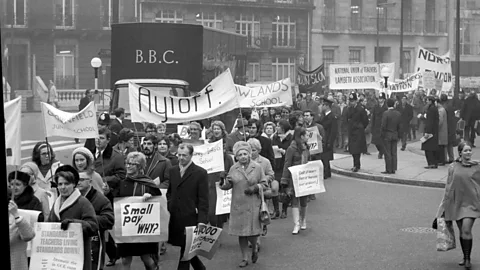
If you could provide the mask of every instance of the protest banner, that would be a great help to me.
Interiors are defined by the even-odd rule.
[[[134,196],[130,197],[115,198],[114,203],[115,224],[112,230],[112,236],[116,243],[138,243],[157,242],[169,240],[167,231],[168,227],[168,220],[164,212],[168,212],[166,200],[161,196],[154,196],[144,202],[141,196]]]
[[[323,164],[321,160],[317,160],[306,163],[308,164],[292,166],[288,168],[291,172],[294,188],[296,197],[300,197],[325,192],[323,168]]]
[[[235,85],[235,88],[238,94],[238,100],[240,108],[270,107],[290,106],[293,105],[292,96],[292,91],[291,82],[289,78],[287,78],[273,83],[254,87],[250,87],[239,85]]]
[[[219,244],[218,239],[223,229],[208,225],[207,224],[204,228],[200,229],[197,227],[186,227],[186,243],[185,250],[183,255],[182,260],[190,260],[196,256],[201,256],[211,260],[216,252]]]
[[[228,69],[214,79],[202,90],[193,96],[187,97],[179,97],[173,96],[163,93],[159,93],[133,83],[129,83],[129,104],[132,122],[176,123],[180,123],[210,118],[238,108],[238,95],[229,69]]]
[[[35,236],[32,242],[32,248],[30,264],[30,269],[33,270],[39,269],[58,270],[82,270],[84,262],[84,247],[82,227],[80,223],[70,223],[67,230],[62,230],[60,227],[61,223],[53,223],[39,222],[35,224]]]
[[[435,83],[436,79],[435,78],[435,74],[431,71],[424,71],[423,73],[423,77],[422,84],[423,88],[428,89],[436,88],[435,87]]]
[[[329,68],[330,80],[330,89],[378,89],[378,82],[383,79],[380,75],[380,66],[378,63],[370,64],[366,64],[361,63],[357,64],[331,64]],[[392,69],[388,69],[390,70],[391,73],[388,80],[394,80],[394,74]],[[381,65],[388,65],[389,68],[394,63],[385,63]]]
[[[71,113],[62,111],[46,103],[42,102],[41,105],[42,115],[44,120],[46,137],[56,136],[74,138],[94,138],[98,137],[98,133],[96,113],[94,102],[90,102],[84,109],[77,113]]]
[[[5,134],[6,156],[6,165],[16,165],[20,166],[22,162],[21,161],[21,103],[22,97],[18,97],[10,101],[4,103],[4,114]]]
[[[232,190],[233,189],[225,190],[220,189],[220,187],[218,183],[216,183],[216,196],[217,194],[216,201],[216,207],[215,214],[218,215],[226,214],[230,213],[231,202],[232,198]]]
[[[35,228],[35,224],[37,223],[39,215],[40,215],[41,211],[30,210],[18,209],[18,212],[19,216],[23,217],[30,225],[33,228]],[[27,251],[27,256],[30,257],[31,255],[32,240],[27,243],[27,248],[26,253]]]
[[[181,124],[177,125],[177,132],[182,139],[187,139],[189,137],[188,130],[188,125],[179,125]]]
[[[297,83],[299,87],[299,93],[305,93],[310,91],[319,93],[322,89],[325,83],[325,79],[324,64],[319,66],[319,67],[312,71],[304,71],[301,67],[297,66]]]
[[[420,71],[416,73],[412,74],[407,77],[403,80],[398,80],[394,82],[392,82],[388,81],[388,88],[384,89],[384,81],[380,81],[379,83],[379,87],[376,89],[382,91],[387,90],[387,94],[388,96],[392,93],[415,91],[417,90],[421,81],[422,81],[423,75]]]
[[[223,146],[223,142],[224,141],[220,140],[215,142],[201,145],[194,145],[194,152],[192,157],[192,161],[197,165],[207,170],[208,174],[217,172],[224,171]]]
[[[272,148],[274,152],[274,157],[277,158],[281,158],[282,156],[282,154],[279,147],[277,146],[279,145],[273,145]]]
[[[307,132],[306,135],[308,139],[307,144],[311,155],[318,154],[323,152],[322,138],[316,126],[311,127],[307,128]]]
[[[450,55],[450,51],[443,55],[438,55],[418,45],[415,61],[415,72],[422,72],[429,71],[433,72],[436,79],[443,80],[442,89],[435,89],[438,91],[449,92],[452,87],[452,71]],[[424,88],[428,87],[423,86]]]

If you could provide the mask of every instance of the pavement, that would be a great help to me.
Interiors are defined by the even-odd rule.
[[[445,166],[439,166],[438,169],[424,169],[427,165],[424,153],[421,149],[421,141],[407,143],[406,151],[400,151],[400,143],[398,151],[398,169],[394,175],[389,175],[380,173],[385,170],[385,164],[384,159],[378,159],[378,152],[371,152],[371,155],[361,155],[361,168],[359,172],[352,172],[351,169],[353,166],[353,159],[351,155],[343,155],[347,153],[339,154],[331,163],[332,172],[338,174],[351,177],[374,181],[422,186],[443,188],[446,182],[448,169],[448,164]],[[480,151],[474,149],[472,158],[475,160],[480,160]],[[480,138],[477,136],[475,145],[480,145]],[[456,148],[454,148],[454,153],[457,158],[459,156]]]

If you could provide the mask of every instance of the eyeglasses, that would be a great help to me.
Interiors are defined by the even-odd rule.
[[[138,163],[128,162],[127,161],[126,166],[136,166],[140,164]]]
[[[48,153],[42,153],[39,155],[44,156],[48,156],[50,154]]]
[[[90,178],[79,178],[79,181],[83,181],[92,180]]]

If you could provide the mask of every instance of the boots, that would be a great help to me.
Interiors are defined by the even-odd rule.
[[[465,247],[464,246],[464,240],[460,235],[459,240],[462,250],[463,251]],[[460,266],[464,266],[465,264],[465,255],[463,259],[460,263],[459,261],[459,264]]]
[[[292,207],[292,215],[294,226],[294,230],[293,228],[292,234],[294,235],[298,234],[298,233],[300,229],[300,212],[299,208],[295,207]]]
[[[464,265],[465,269],[470,270],[471,268],[471,261],[470,256],[472,248],[473,243],[473,239],[461,239],[462,242],[463,240],[462,250],[464,254]]]
[[[301,207],[300,210],[300,228],[301,230],[305,230],[307,229],[306,220],[306,215],[307,207]]]

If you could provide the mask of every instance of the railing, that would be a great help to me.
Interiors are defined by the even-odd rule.
[[[78,111],[78,106],[81,100],[85,95],[85,89],[81,90],[73,89],[57,89],[59,109],[69,111]],[[110,102],[111,93],[110,89],[105,89],[105,93],[106,94],[102,95],[103,90],[99,90],[99,94],[100,96],[99,101],[97,105],[97,110],[108,110]]]
[[[396,33],[400,33],[400,29],[401,19],[387,19],[379,18],[377,22],[377,17],[343,17],[323,16],[321,29],[324,31],[337,32],[351,32],[372,33],[376,33],[377,29],[377,24],[378,22],[380,32]],[[447,25],[445,21],[433,20],[404,20],[404,33],[411,34],[428,34],[445,35],[447,32]]]

